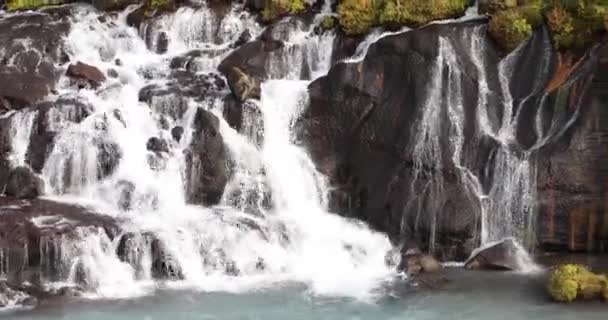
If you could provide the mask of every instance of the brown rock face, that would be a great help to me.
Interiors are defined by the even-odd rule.
[[[542,150],[538,173],[539,206],[538,227],[538,242],[544,250],[571,251],[608,252],[608,149],[606,145],[608,137],[608,45],[594,51],[596,60],[591,77],[587,77],[559,89],[563,100],[561,105],[556,104],[556,108],[567,108],[578,100],[581,104],[581,111],[578,118],[568,131],[563,139]]]
[[[75,64],[71,64],[66,71],[66,75],[75,79],[82,81],[84,81],[94,88],[99,86],[106,78],[103,72],[102,72],[97,68],[79,61]]]

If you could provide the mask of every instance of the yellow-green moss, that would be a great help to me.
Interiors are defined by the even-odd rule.
[[[9,11],[18,11],[23,10],[36,9],[44,7],[59,5],[63,4],[65,2],[62,0],[5,0],[6,9]]]
[[[490,14],[491,18],[489,31],[492,36],[504,49],[511,50],[516,47],[531,34],[530,26],[533,29],[545,21],[551,33],[554,46],[560,50],[586,47],[597,39],[597,35],[607,31],[608,5],[608,0],[533,0],[519,1],[517,6],[507,0],[496,0],[494,1],[486,1],[486,6],[492,9],[484,9]]]
[[[338,4],[339,21],[344,31],[349,34],[361,34],[366,32],[372,27],[376,25],[391,27],[407,26],[414,27],[420,26],[428,23],[432,21],[461,16],[464,12],[469,2],[468,0],[343,0]]]
[[[345,33],[353,35],[354,34],[362,34],[367,32],[376,22],[376,11],[374,5],[376,1],[370,0],[343,0],[339,2],[337,9],[339,16],[339,23]]]
[[[264,21],[269,22],[281,17],[288,15],[298,14],[305,10],[306,6],[304,0],[265,0],[265,4],[262,13],[262,17]]]
[[[320,24],[321,28],[324,30],[331,30],[335,28],[335,18],[331,16],[324,16]]]
[[[572,302],[578,297],[593,298],[591,297],[602,296],[608,301],[608,281],[605,276],[595,274],[583,266],[572,264],[566,264],[558,267],[552,271],[547,286],[547,290],[549,294],[555,301],[564,302]]]

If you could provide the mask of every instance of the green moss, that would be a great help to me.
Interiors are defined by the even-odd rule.
[[[62,0],[5,0],[6,9],[9,11],[16,11],[34,9],[51,6],[63,4],[65,2]]]
[[[608,281],[606,277],[602,275],[598,275],[593,273],[583,266],[572,264],[567,264],[560,266],[552,271],[547,286],[547,290],[549,294],[555,301],[564,302],[571,302],[580,296],[587,298],[603,295],[605,299],[608,288]]]
[[[306,6],[304,0],[265,0],[265,4],[262,13],[262,17],[264,21],[269,22],[281,17],[288,15],[298,14],[305,10]]]
[[[339,23],[345,33],[352,35],[366,33],[376,22],[376,11],[374,5],[374,1],[370,0],[342,0],[338,5]]]
[[[324,30],[331,30],[335,28],[335,18],[331,16],[324,16],[320,24],[321,28]]]

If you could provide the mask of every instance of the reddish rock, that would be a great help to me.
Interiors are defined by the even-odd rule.
[[[93,87],[98,87],[101,83],[105,81],[106,77],[98,68],[78,61],[76,64],[71,64],[68,68],[66,74],[67,75],[78,80],[82,80],[86,82]]]

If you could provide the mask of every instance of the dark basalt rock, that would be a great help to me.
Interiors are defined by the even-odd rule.
[[[60,242],[78,238],[79,230],[88,230],[88,232],[102,232],[112,240],[118,232],[119,228],[116,220],[107,216],[100,215],[84,207],[41,199],[21,200],[9,197],[0,197],[0,209],[2,216],[0,223],[0,247],[3,253],[1,264],[3,268],[3,274],[10,283],[18,284],[28,281],[36,285],[40,283],[39,279],[58,280],[66,280],[69,274],[69,266],[62,265],[60,259],[62,255]],[[32,250],[32,248],[40,248],[40,250]],[[45,291],[40,287],[40,291]]]
[[[241,101],[248,99],[260,99],[260,83],[268,77],[266,68],[268,59],[270,58],[271,53],[283,49],[283,42],[275,40],[268,39],[266,40],[258,40],[247,43],[240,47],[223,60],[218,69],[228,79],[228,85],[235,96]]]
[[[97,174],[99,181],[113,174],[115,170],[118,166],[122,157],[122,152],[120,148],[116,143],[102,140],[97,143],[98,152],[97,167]]]
[[[479,72],[471,52],[471,37],[484,28],[484,20],[461,23],[432,25],[409,32],[386,37],[373,44],[362,62],[336,64],[327,76],[316,80],[309,87],[310,105],[299,121],[300,139],[306,144],[318,169],[329,177],[334,188],[329,204],[333,211],[368,222],[373,228],[386,232],[395,241],[406,235],[424,243],[423,251],[433,240],[437,255],[443,259],[465,260],[478,242],[481,209],[479,199],[464,182],[459,169],[453,161],[452,124],[447,108],[453,98],[449,96],[457,83],[460,91],[462,143],[461,164],[478,177],[485,193],[495,182],[494,163],[500,147],[496,140],[479,129],[477,121],[478,110]],[[539,29],[521,49],[507,58],[512,69],[507,80],[514,103],[513,113],[516,117],[516,140],[508,147],[515,157],[527,152],[531,162],[540,169],[539,189],[549,190],[540,194],[540,211],[559,220],[538,219],[539,238],[554,241],[554,245],[567,246],[567,228],[576,228],[580,231],[577,242],[583,243],[586,227],[575,227],[574,208],[579,212],[592,212],[604,207],[596,199],[605,199],[603,191],[567,186],[576,180],[578,186],[603,185],[594,180],[605,175],[598,164],[604,153],[599,146],[581,142],[593,132],[595,137],[601,137],[599,112],[585,124],[576,119],[604,103],[601,88],[589,98],[586,91],[595,59],[589,54],[555,91],[546,92],[546,87],[559,72],[556,66],[557,54],[553,51],[546,30]],[[484,43],[483,59],[489,92],[487,106],[489,125],[497,131],[503,116],[500,106],[504,102],[497,66],[501,58],[484,32],[478,40]],[[439,105],[438,123],[436,135],[439,152],[431,157],[421,157],[415,147],[421,131],[421,121],[432,85],[440,73],[438,95],[432,103]],[[598,226],[599,221],[606,221],[600,210],[597,214],[578,214],[585,225]],[[602,247],[607,234],[598,227],[593,229],[594,247]],[[442,70],[437,70],[437,58],[443,45],[445,51],[446,41],[452,51],[444,55]],[[575,148],[570,141],[572,132],[583,130]],[[574,152],[570,155],[562,154],[559,161],[551,160],[552,155],[565,152],[568,147]],[[560,187],[546,187],[563,179],[571,180],[558,183]],[[534,130],[539,114],[541,130]],[[580,163],[591,164],[579,171]],[[595,126],[592,130],[576,126]],[[587,154],[580,150],[591,147]]]
[[[44,182],[41,178],[37,177],[31,169],[27,167],[16,167],[10,171],[6,188],[5,193],[7,196],[14,197],[18,199],[32,199],[36,198],[44,193]]]
[[[165,153],[169,152],[169,147],[167,141],[157,137],[151,137],[147,142],[146,146],[147,150],[152,152],[159,153]]]
[[[54,139],[58,133],[52,124],[61,121],[67,121],[75,123],[80,123],[92,114],[92,107],[89,105],[75,99],[68,97],[60,97],[54,102],[45,102],[37,104],[31,111],[37,111],[37,115],[34,121],[29,144],[26,155],[26,162],[35,172],[40,173],[48,157],[54,146]]]
[[[186,192],[187,203],[197,204],[210,205],[219,203],[223,194],[228,179],[227,160],[227,155],[222,137],[219,132],[219,120],[211,113],[203,109],[199,108],[195,116],[192,137],[192,141],[186,152],[186,175],[187,179]]]
[[[176,126],[171,130],[171,134],[174,140],[179,143],[184,133],[184,128],[180,126]]]
[[[471,257],[465,264],[465,268],[472,270],[519,270],[520,266],[517,260],[518,258],[519,250],[512,239],[507,239],[491,246],[482,249]]]
[[[76,80],[78,87],[86,87],[88,83],[88,85],[94,88],[96,88],[102,84],[106,79],[105,75],[97,68],[93,66],[78,61],[77,63],[69,65],[69,66],[66,72],[66,75]]]
[[[69,30],[69,22],[70,8],[63,7],[35,12],[21,13],[17,15],[5,15],[0,18],[0,101],[1,109],[20,109],[32,105],[46,97],[55,86],[61,75],[61,71],[56,65],[67,61],[67,56],[64,51],[63,40]],[[21,41],[28,38],[27,42]]]

